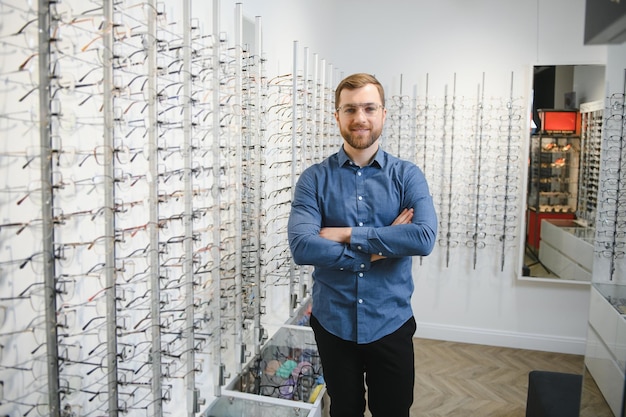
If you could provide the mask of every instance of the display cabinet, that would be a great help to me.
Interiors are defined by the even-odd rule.
[[[226,390],[277,398],[292,401],[301,401],[307,403],[314,403],[319,396],[319,390],[324,387],[317,388],[324,383],[321,364],[313,332],[311,327],[286,325],[278,330],[262,349],[260,353],[233,382],[226,386]]]
[[[585,357],[585,365],[599,388],[615,416],[624,416],[624,395],[626,367],[626,286],[620,285],[597,283],[593,283],[591,291],[588,334]]]
[[[601,144],[603,125],[604,102],[603,100],[580,104],[581,122],[581,147],[578,204],[577,211],[577,218],[591,224],[595,223],[598,201],[599,180],[600,174]]]
[[[253,400],[259,403],[268,403],[303,410],[304,415],[315,417],[321,416],[324,405],[325,388],[321,363],[312,329],[308,325],[309,309],[310,303],[306,303],[295,316],[297,324],[285,324],[274,334],[262,348],[260,353],[222,390],[222,395],[226,397]]]
[[[571,283],[590,284],[593,265],[595,228],[579,224],[576,220],[565,220],[551,219],[542,221],[541,230],[541,243],[538,256],[540,261],[544,267],[558,277]]]
[[[529,193],[528,203],[529,207],[540,213],[572,213],[576,211],[578,191],[578,179],[580,156],[580,137],[576,135],[539,134],[532,136],[532,140],[530,160]]]
[[[222,396],[211,404],[210,408],[203,413],[203,417],[312,417],[316,415],[316,410],[306,409],[302,409],[298,407],[278,404],[272,402],[227,396]]]
[[[573,219],[577,208],[579,169],[580,161],[580,136],[573,134],[550,134],[543,133],[531,136],[531,148],[529,164],[529,170],[527,228],[527,242],[531,249],[538,250],[541,231],[541,221],[545,219]]]

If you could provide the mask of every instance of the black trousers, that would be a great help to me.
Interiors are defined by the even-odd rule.
[[[359,344],[341,339],[326,331],[315,317],[311,316],[311,326],[314,332],[323,368],[323,372],[330,400],[330,417],[363,417],[366,408],[365,391],[366,383],[369,409],[373,417],[409,417],[409,410],[413,401],[414,379],[415,375],[414,362],[413,336],[416,329],[416,323],[413,317],[406,322],[395,332],[377,341],[367,344]]]

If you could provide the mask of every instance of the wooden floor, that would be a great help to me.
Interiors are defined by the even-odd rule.
[[[415,399],[411,411],[411,417],[525,417],[526,402],[528,385],[528,375],[531,370],[553,371],[578,374],[582,374],[584,369],[583,356],[516,349],[422,339],[415,339],[416,378],[415,383]],[[583,402],[580,417],[614,417],[592,379],[587,377],[584,380]]]

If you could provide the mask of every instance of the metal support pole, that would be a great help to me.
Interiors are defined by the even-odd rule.
[[[259,185],[255,194],[255,207],[262,208],[262,188],[259,183],[262,181],[263,167],[260,162],[262,160],[261,155],[264,150],[262,145],[263,141],[260,117],[261,117],[261,97],[264,92],[264,80],[262,68],[263,63],[262,32],[261,18],[258,15],[255,19],[255,49],[254,53],[258,63],[255,67],[255,77],[257,85],[257,90],[254,97],[256,116],[254,119],[255,125],[255,149],[257,149],[258,161],[258,175]],[[256,292],[254,309],[254,354],[259,355],[261,351],[261,346],[263,335],[263,331],[261,322],[262,306],[262,296],[263,286],[261,258],[260,254],[256,257],[255,272],[255,284]],[[256,216],[256,241],[260,252],[260,244],[261,240],[260,229],[261,216]]]
[[[215,378],[215,396],[221,396],[221,386],[224,385],[226,376],[221,354],[222,342],[222,315],[220,294],[221,284],[221,274],[219,266],[220,258],[220,244],[221,240],[220,231],[221,227],[220,214],[220,175],[221,170],[220,157],[220,105],[219,90],[220,82],[218,69],[214,67],[212,84],[213,120],[213,127],[214,163],[213,168],[214,178],[212,194],[214,198],[213,237],[214,244],[213,249],[214,258],[212,274],[215,289],[214,293],[215,299],[213,305],[216,313],[214,316],[216,323],[214,336],[215,342],[214,356],[216,368],[214,372]],[[213,61],[215,66],[219,65],[220,55],[220,0],[213,0]]]
[[[297,131],[298,109],[298,41],[293,41],[293,47],[292,92],[292,156],[291,160],[292,198],[295,191],[297,156]],[[294,300],[295,291],[294,289],[295,285],[296,267],[293,261],[291,261],[289,275],[289,314],[291,318],[294,314],[295,305]]]
[[[57,322],[56,317],[57,304],[56,302],[54,246],[53,200],[52,185],[48,186],[41,186],[43,231],[52,231],[48,236],[43,238],[44,269],[43,275],[45,290],[45,310],[47,361],[49,415],[53,417],[60,417],[60,405]],[[51,96],[50,89],[50,42],[51,20],[49,10],[49,2],[45,0],[39,0],[38,5],[39,51],[39,100],[41,169],[40,173],[42,184],[49,184],[52,180],[51,136],[50,109]]]
[[[183,93],[185,99],[183,105],[183,134],[184,150],[183,154],[185,175],[184,180],[185,195],[184,200],[184,253],[183,270],[186,302],[185,307],[185,320],[184,335],[186,343],[185,355],[186,369],[184,381],[187,398],[187,416],[192,417],[199,411],[199,394],[195,386],[195,343],[194,320],[194,289],[193,262],[193,183],[192,168],[193,164],[192,143],[192,119],[191,98],[192,90],[191,67],[191,25],[192,13],[191,0],[184,0],[183,5]]]
[[[157,31],[156,0],[150,0],[148,9],[151,14],[148,19],[148,37],[147,54],[148,76],[147,84],[148,92],[148,124],[149,170],[151,181],[148,185],[149,189],[149,223],[148,230],[150,246],[149,257],[150,273],[149,277],[151,306],[151,327],[152,391],[153,407],[149,414],[156,417],[163,416],[162,399],[161,343],[160,320],[160,302],[161,298],[159,266],[158,194],[158,171],[157,101],[157,52],[156,47]]]
[[[108,405],[109,417],[118,417],[118,400],[117,331],[117,322],[115,270],[116,263],[115,258],[115,217],[114,210],[105,210],[105,238],[106,251],[105,266],[106,291],[107,330],[107,351]],[[113,150],[114,147],[113,132],[112,128],[113,124],[113,68],[111,64],[113,57],[113,31],[107,31],[103,36],[103,64],[103,105],[104,122],[103,144]],[[105,207],[114,207],[115,194],[114,181],[114,167],[113,162],[104,166],[105,182]],[[113,17],[113,0],[104,0],[103,5],[103,12],[107,25],[112,25]]]
[[[237,112],[240,114],[234,119],[236,132],[236,164],[235,197],[235,259],[242,260],[242,239],[243,235],[242,224],[242,199],[243,195],[242,190],[242,166],[244,162],[242,156],[244,144],[243,139],[243,131],[242,127],[243,121],[242,112]],[[242,299],[243,295],[242,284],[242,267],[241,262],[235,262],[235,338],[235,357],[236,371],[239,373],[242,369],[242,361],[244,360],[243,327],[243,308]],[[237,109],[242,109],[242,59],[243,37],[242,28],[243,22],[242,7],[242,3],[236,3],[235,8],[235,80],[234,103]]]

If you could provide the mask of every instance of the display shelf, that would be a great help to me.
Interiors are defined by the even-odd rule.
[[[601,391],[604,397],[615,415],[622,415],[623,402],[622,401],[626,363],[626,317],[624,313],[624,305],[626,305],[626,286],[622,285],[593,283],[591,292],[589,316],[589,327],[585,357],[585,364]]]
[[[314,410],[321,414],[322,402],[325,390],[321,363],[312,329],[308,326],[292,325],[285,325],[278,330],[268,341],[257,356],[222,390],[222,396],[252,399],[271,402],[282,405]]]
[[[586,220],[591,223],[595,221],[597,209],[600,172],[601,148],[601,143],[603,127],[603,120],[604,102],[601,100],[593,102],[585,103],[580,104],[581,120],[581,159],[580,164],[579,187],[580,191],[578,197],[577,218]]]
[[[305,410],[298,407],[282,405],[266,400],[251,399],[228,396],[222,396],[215,401],[203,415],[205,417],[312,417],[316,414],[315,410]]]
[[[545,213],[575,213],[577,206],[579,165],[580,161],[580,137],[575,135],[559,134],[541,134],[532,136],[530,163],[528,206],[538,212]]]
[[[323,384],[323,375],[319,355],[312,330],[308,327],[287,325],[280,328],[262,349],[260,354],[249,363],[239,376],[226,386],[226,390],[235,392],[267,396],[291,401],[299,401],[309,403],[318,397],[312,398],[317,385]]]
[[[579,283],[590,284],[594,255],[593,248],[595,229],[580,224],[572,220],[542,219],[541,232],[541,244],[539,248],[539,261],[550,271],[561,279]]]

